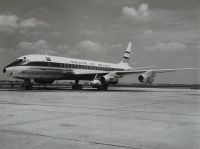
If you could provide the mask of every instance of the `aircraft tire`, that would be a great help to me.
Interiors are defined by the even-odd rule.
[[[26,87],[25,85],[25,90],[32,90],[33,88],[33,86],[31,85],[27,85]]]
[[[98,87],[98,90],[103,91],[109,90],[108,89],[108,85],[102,85]]]
[[[72,85],[72,90],[82,90],[82,85]]]

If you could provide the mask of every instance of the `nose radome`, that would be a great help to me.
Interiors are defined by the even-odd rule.
[[[4,68],[3,71],[3,73],[6,73],[6,68]]]

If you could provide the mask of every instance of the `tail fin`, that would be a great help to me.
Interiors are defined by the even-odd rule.
[[[128,65],[130,57],[131,50],[132,46],[132,44],[133,43],[129,42],[125,52],[124,53],[122,61],[119,63],[122,63]]]

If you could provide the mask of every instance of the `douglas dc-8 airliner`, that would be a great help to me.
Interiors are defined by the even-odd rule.
[[[139,69],[135,69],[129,66],[129,60],[132,47],[131,41],[129,43],[124,54],[121,62],[116,64],[112,63],[109,63],[94,61],[80,59],[68,58],[46,55],[28,55],[22,56],[12,63],[6,66],[3,70],[4,74],[5,73],[10,77],[24,80],[24,85],[26,89],[32,89],[32,80],[36,83],[43,84],[52,84],[56,80],[75,80],[75,84],[71,87],[74,89],[82,89],[82,85],[79,84],[79,80],[89,80],[91,87],[96,88],[100,90],[107,90],[110,84],[117,84],[120,78],[126,75],[131,74],[139,74],[138,78],[139,82],[147,84],[152,84],[157,73],[172,72],[181,70],[198,69],[196,68],[190,68],[168,69],[157,69],[153,70],[151,69],[147,70]]]

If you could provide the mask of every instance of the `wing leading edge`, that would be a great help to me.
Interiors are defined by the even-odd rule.
[[[118,75],[124,75],[135,74],[139,74],[144,73],[149,71],[157,73],[161,73],[172,72],[186,70],[200,70],[200,68],[179,68],[177,69],[152,69],[140,70],[136,70],[122,71],[106,72],[101,71],[103,72],[93,71],[92,71],[88,73],[87,71],[87,74],[99,74],[103,75],[112,73],[112,74],[114,73]],[[76,74],[81,74],[84,72],[75,72],[77,73],[73,73]],[[85,72],[84,74],[86,74]]]
[[[138,70],[124,71],[117,71],[116,73],[120,75],[133,74],[137,74],[144,73],[149,71],[157,73],[173,72],[177,71],[186,70],[199,70],[200,68],[180,68],[176,69],[156,69],[152,70],[154,69],[144,70]]]

